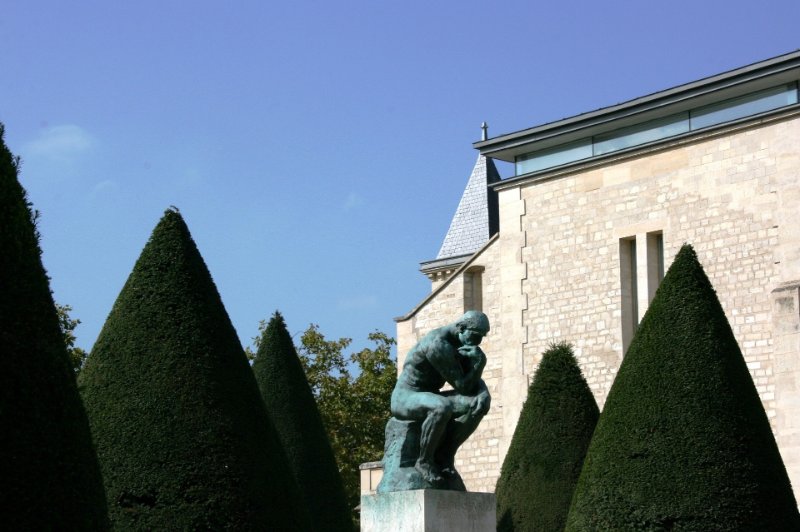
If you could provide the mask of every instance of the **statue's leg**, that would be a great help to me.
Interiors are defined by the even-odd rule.
[[[428,482],[435,483],[441,481],[440,464],[436,464],[436,454],[452,416],[452,406],[446,398],[434,395],[435,399],[427,398],[432,403],[427,415],[421,426],[420,449],[420,455],[415,467]]]
[[[467,407],[466,411],[458,408],[454,412],[453,417],[447,425],[445,433],[442,438],[442,441],[436,454],[436,460],[441,466],[443,470],[446,474],[452,472],[453,475],[457,475],[454,464],[455,460],[455,455],[458,449],[476,429],[483,418],[483,414],[472,414]],[[469,405],[471,398],[463,396],[452,397],[455,405],[464,404]]]

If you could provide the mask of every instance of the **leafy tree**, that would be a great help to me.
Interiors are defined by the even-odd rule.
[[[70,305],[63,305],[55,303],[60,328],[67,350],[71,364],[75,374],[79,373],[83,366],[88,353],[80,347],[75,346],[76,338],[74,331],[81,322],[80,320],[71,318],[70,313],[73,309]]]
[[[256,382],[211,276],[179,212],[169,209],[157,225],[113,307],[79,379],[98,450],[114,528],[129,530],[307,530],[307,515],[299,511],[300,500],[284,454],[259,394]]]
[[[360,480],[359,467],[361,463],[380,460],[383,454],[385,424],[390,416],[389,407],[391,394],[397,379],[397,367],[392,355],[392,347],[395,343],[394,339],[381,332],[375,331],[367,336],[375,344],[375,348],[366,348],[350,355],[349,361],[359,371],[354,378],[341,352],[351,344],[351,339],[326,340],[316,325],[311,325],[301,336],[299,354],[309,382],[316,398],[342,477],[350,507],[355,508],[360,502]]]
[[[800,519],[792,490],[765,413],[741,353],[712,286],[690,245],[682,246],[639,327],[614,382],[587,453],[568,518],[566,530],[744,530],[777,531],[800,530]]]
[[[3,128],[0,124],[0,349],[4,364],[0,380],[0,471],[4,526],[20,530],[102,530],[108,527],[106,504],[98,461],[92,445],[87,418],[79,396],[69,359],[59,327],[59,321],[46,274],[41,261],[38,235],[35,225],[36,214],[32,212],[24,191],[18,180],[18,163],[3,142]]]
[[[346,357],[344,351],[353,343],[349,337],[329,341],[314,323],[299,336],[298,354],[309,385],[316,402],[343,481],[348,507],[354,509],[360,503],[360,480],[359,467],[362,463],[381,460],[383,454],[384,428],[390,416],[389,407],[390,399],[397,377],[397,367],[391,351],[396,341],[384,333],[376,331],[368,335],[368,339],[375,344],[373,348],[365,348]],[[260,344],[261,336],[253,339],[256,350]],[[267,325],[263,320],[258,327],[263,332]],[[357,525],[357,515],[351,514]]]
[[[498,524],[498,531],[563,531],[569,507],[591,437],[599,416],[599,411],[593,395],[582,375],[569,343],[552,344],[544,354],[534,376],[505,460],[496,489]]]
[[[351,531],[353,527],[340,475],[313,396],[283,317],[277,311],[270,320],[262,335],[253,369],[269,414],[277,430],[294,476],[311,516],[314,530]]]

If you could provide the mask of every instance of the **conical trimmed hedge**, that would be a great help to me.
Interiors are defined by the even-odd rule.
[[[106,505],[98,463],[92,444],[86,415],[80,400],[45,271],[42,265],[37,233],[26,195],[17,178],[17,163],[3,141],[4,126],[0,125],[0,351],[3,361],[3,370],[0,374],[0,471],[4,526],[11,526],[18,530],[100,530],[108,527]]]
[[[498,531],[559,531],[563,531],[573,494],[590,440],[599,416],[599,411],[593,395],[582,375],[569,343],[553,344],[543,355],[532,382],[501,471],[496,490],[497,504]]]
[[[341,477],[316,404],[295,348],[282,316],[277,311],[270,320],[262,336],[253,368],[263,398],[270,416],[280,437],[295,478],[311,517],[314,530],[337,531],[353,531],[353,526],[347,506]]]
[[[566,530],[743,530],[776,531],[800,530],[800,520],[792,490],[765,413],[741,353],[715,293],[692,248],[685,244],[675,259],[639,327],[613,385],[591,443],[568,518]]]
[[[126,530],[304,530],[306,515],[298,511],[297,489],[286,464],[286,459],[260,397],[257,385],[238,339],[210,275],[180,214],[170,209],[158,223],[121,292],[80,375],[79,381],[98,450],[113,527]]]

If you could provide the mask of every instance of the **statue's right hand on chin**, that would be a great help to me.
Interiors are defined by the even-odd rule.
[[[465,356],[475,363],[485,359],[485,355],[479,346],[466,345],[457,349],[461,355]]]
[[[475,358],[476,354],[475,352],[479,350],[479,346],[467,345],[462,346],[457,349],[459,353],[469,358]]]

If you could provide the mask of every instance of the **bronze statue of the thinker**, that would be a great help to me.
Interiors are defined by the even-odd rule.
[[[491,399],[485,383],[481,378],[486,362],[486,356],[479,346],[490,327],[487,315],[477,311],[468,311],[456,322],[429,332],[409,352],[391,398],[392,419],[387,423],[384,462],[384,475],[377,492],[432,488],[466,491],[465,486],[454,465],[456,451],[474,431],[489,408]],[[447,382],[453,389],[441,390]]]

